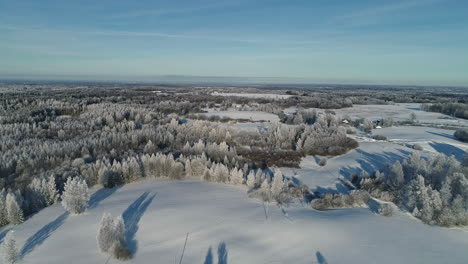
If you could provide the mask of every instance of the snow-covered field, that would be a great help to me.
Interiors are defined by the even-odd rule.
[[[245,119],[253,121],[264,121],[277,122],[279,121],[279,117],[277,115],[260,111],[238,111],[234,110],[230,111],[219,111],[209,108],[211,109],[204,109],[208,111],[208,112],[202,114],[209,116],[214,115],[222,117],[228,117],[234,119]]]
[[[440,125],[459,126],[468,127],[468,120],[451,117],[443,114],[431,112],[427,112],[420,109],[420,104],[412,103],[398,103],[400,104],[388,105],[354,105],[349,108],[338,109],[334,110],[338,116],[342,116],[349,115],[352,119],[359,118],[366,118],[371,120],[375,120],[385,118],[391,118],[395,121],[406,121],[410,120],[410,114],[415,113],[417,122],[427,124]]]
[[[123,214],[127,227],[127,239],[133,241],[132,248],[136,250],[135,257],[127,263],[178,263],[187,233],[189,233],[187,245],[182,263],[217,263],[217,250],[224,243],[228,257],[226,263],[293,263],[297,264],[322,263],[466,263],[468,256],[468,236],[465,231],[429,226],[401,213],[388,218],[374,214],[368,209],[346,209],[321,212],[296,205],[285,209],[287,216],[275,205],[268,206],[268,220],[261,202],[247,197],[245,188],[194,181],[167,182],[152,180],[122,186],[118,189],[98,191],[92,198],[92,207],[83,215],[69,215],[58,205],[44,209],[21,225],[14,227],[19,246],[23,247],[21,263],[74,263],[101,264],[107,262],[107,257],[98,252],[96,241],[97,231],[103,212],[109,212],[115,215]],[[212,261],[207,255],[212,248]],[[106,263],[119,263],[114,259]]]
[[[286,99],[292,96],[290,95],[277,94],[265,93],[223,93],[215,92],[210,95],[219,96],[234,96],[239,97],[256,98],[260,98],[279,99]]]

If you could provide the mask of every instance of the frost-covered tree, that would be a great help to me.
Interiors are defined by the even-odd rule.
[[[115,258],[124,260],[131,257],[131,253],[125,246],[125,225],[122,216],[118,216],[115,220],[110,213],[104,213],[100,225],[97,236],[97,241],[99,249],[103,253],[108,253]]]
[[[88,204],[90,197],[89,190],[86,182],[78,177],[68,178],[67,182],[66,182],[64,187],[64,191],[62,195],[62,206],[68,211],[74,214],[80,214],[84,212],[88,206]]]
[[[8,216],[6,206],[6,195],[5,195],[3,190],[1,191],[0,192],[0,227],[8,224]]]
[[[390,168],[390,170],[388,175],[390,184],[391,184],[395,187],[401,186],[404,182],[405,180],[404,175],[403,168],[400,162],[398,161],[397,160]]]
[[[9,192],[6,197],[6,204],[7,218],[9,223],[12,224],[17,225],[23,223],[24,219],[23,218],[23,212],[19,204],[15,193]]]
[[[264,202],[270,202],[272,198],[271,191],[270,183],[269,183],[268,179],[265,179],[262,183],[259,190],[259,194],[261,198]]]
[[[13,231],[9,231],[6,235],[3,241],[2,246],[2,255],[3,263],[7,264],[11,264],[15,263],[18,259],[19,253],[16,243],[16,239],[13,233]]]
[[[56,188],[56,184],[54,175],[50,175],[48,179],[47,180],[46,188],[45,197],[46,206],[49,206],[53,204],[57,201],[58,193],[57,189]]]
[[[100,225],[97,236],[97,240],[98,246],[101,252],[106,253],[104,252],[108,252],[115,240],[114,239],[114,222],[113,218],[111,214],[106,212],[103,216],[101,220]]]
[[[251,189],[254,189],[256,186],[256,181],[255,174],[253,170],[251,170],[248,175],[247,178],[247,183],[246,181],[247,186]]]
[[[244,184],[245,181],[243,172],[242,170],[237,168],[238,167],[234,167],[230,172],[230,183],[234,185],[240,185]]]
[[[185,162],[185,177],[188,178],[192,178],[193,176],[193,172],[190,159],[187,159]]]
[[[278,169],[276,169],[274,174],[273,179],[271,186],[271,194],[274,199],[277,199],[280,195],[283,190],[284,182],[282,172]]]

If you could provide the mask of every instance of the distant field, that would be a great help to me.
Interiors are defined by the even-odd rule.
[[[290,95],[271,94],[263,93],[265,94],[253,93],[221,93],[215,92],[211,94],[215,96],[234,96],[241,97],[256,98],[260,98],[279,99],[286,99],[292,96]]]

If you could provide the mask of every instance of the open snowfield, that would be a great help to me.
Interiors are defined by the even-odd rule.
[[[389,141],[400,143],[415,144],[421,145],[425,150],[446,155],[455,155],[460,161],[463,157],[464,152],[468,150],[468,144],[462,142],[454,138],[453,134],[453,130],[442,129],[426,127],[403,126],[399,127],[391,127],[373,130],[373,134],[383,135],[387,137]]]
[[[208,111],[208,112],[202,114],[209,116],[214,115],[222,117],[228,117],[232,119],[245,119],[253,121],[264,121],[277,122],[279,121],[279,117],[277,115],[265,112],[259,111],[238,111],[234,110],[230,111],[219,111],[209,108],[211,109],[204,109]]]
[[[443,125],[468,127],[468,120],[458,118],[454,118],[443,114],[432,112],[427,112],[420,109],[420,104],[414,103],[400,103],[392,105],[353,105],[352,107],[333,110],[339,116],[349,115],[352,119],[361,118],[366,118],[371,120],[375,120],[385,118],[391,118],[395,121],[409,121],[411,113],[415,113],[417,121],[424,124]]]
[[[189,237],[182,263],[217,263],[217,248],[224,243],[228,256],[227,263],[348,263],[465,263],[468,258],[468,236],[466,231],[428,226],[401,213],[389,218],[374,214],[368,208],[333,210],[322,212],[296,205],[286,209],[287,218],[276,205],[269,205],[267,220],[261,201],[248,198],[244,188],[218,184],[211,184],[194,181],[181,181],[177,182],[148,180],[124,186],[118,189],[101,190],[92,196],[91,207],[84,215],[67,215],[59,204],[45,209],[14,229],[23,257],[21,263],[78,263],[99,264],[106,263],[107,257],[97,251],[96,237],[99,221],[105,211],[116,215],[123,214],[127,228],[126,237],[135,253],[135,257],[127,263],[174,263],[180,257],[187,232]],[[212,247],[212,260],[206,255]],[[114,259],[107,263],[120,263]]]
[[[256,98],[260,98],[279,99],[285,99],[291,97],[291,95],[276,94],[262,93],[221,93],[215,92],[210,95],[219,96],[234,96],[239,97]]]

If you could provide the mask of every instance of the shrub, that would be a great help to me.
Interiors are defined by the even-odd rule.
[[[321,166],[325,166],[327,163],[327,158],[324,157],[320,159],[319,164]]]
[[[388,217],[392,216],[394,212],[392,207],[391,204],[385,203],[380,203],[378,209],[378,214],[384,216]]]
[[[111,255],[115,258],[119,260],[127,260],[131,259],[132,255],[131,251],[128,248],[124,247],[120,241],[115,241],[110,250]]]
[[[360,207],[367,206],[367,202],[370,200],[370,195],[366,191],[358,190],[354,190],[349,194],[340,194],[326,193],[323,197],[313,200],[311,206],[315,209],[320,211],[336,208],[345,208]]]
[[[351,127],[347,127],[346,130],[346,134],[356,134],[356,129]]]
[[[419,150],[419,151],[423,150],[423,147],[421,145],[417,144],[415,144],[415,146],[414,144],[412,148],[415,150]]]
[[[463,142],[468,142],[468,130],[466,129],[457,129],[454,134],[454,137]]]
[[[375,135],[371,137],[374,139],[377,140],[387,140],[387,137],[382,135]]]

